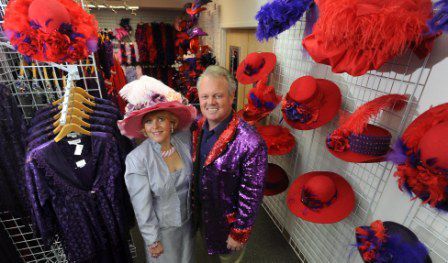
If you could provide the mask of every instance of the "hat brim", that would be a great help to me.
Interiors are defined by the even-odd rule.
[[[333,172],[319,171],[306,173],[300,176],[294,181],[289,189],[287,197],[287,205],[290,211],[298,217],[314,223],[329,224],[338,222],[349,216],[354,208],[355,204],[355,197],[353,189],[347,181],[341,176]],[[329,206],[318,211],[314,211],[306,207],[301,201],[301,191],[305,182],[311,178],[320,175],[325,175],[331,177],[335,184],[338,192],[337,199]]]
[[[176,130],[183,130],[189,127],[196,116],[196,109],[191,105],[185,105],[177,101],[170,102],[166,102],[158,103],[157,105],[132,112],[131,114],[122,120],[118,121],[117,123],[121,133],[126,136],[130,138],[146,138],[141,131],[143,127],[142,120],[144,116],[148,113],[155,111],[167,111],[171,113],[177,117],[178,121],[178,125]]]
[[[290,134],[288,129],[284,127],[279,133],[280,134],[271,135],[264,133],[267,131],[269,132],[271,125],[257,127],[257,130],[264,140],[268,148],[268,155],[284,155],[290,153],[296,144],[294,136]]]
[[[381,162],[386,160],[387,154],[377,156],[371,155],[367,155],[354,152],[350,150],[351,149],[341,152],[337,151],[333,151],[335,150],[329,148],[327,144],[326,145],[326,146],[329,152],[336,157],[347,162],[358,163],[368,163]],[[390,136],[390,132],[383,128],[375,125],[369,124],[367,126],[368,129],[377,131],[380,135],[383,131],[384,134],[389,134]]]
[[[253,111],[249,109],[251,108],[243,108],[237,112],[237,115],[250,124],[253,125],[257,122],[269,115],[272,111],[273,110],[265,111]]]
[[[268,52],[261,52],[260,55],[265,59],[265,63],[258,73],[251,76],[248,75],[244,73],[245,67],[245,60],[242,61],[237,68],[236,77],[238,81],[239,82],[243,84],[251,84],[256,82],[260,80],[271,73],[275,67],[276,63],[276,56],[274,53]]]
[[[322,126],[326,124],[332,120],[337,114],[341,106],[342,100],[341,93],[338,86],[334,83],[328,80],[322,79],[316,79],[317,84],[320,90],[323,94],[324,100],[323,98],[322,106],[319,110],[319,114],[316,121],[308,124],[301,123],[297,121],[293,121],[288,119],[284,111],[282,111],[283,117],[285,120],[292,128],[300,130],[309,130],[317,128]]]
[[[274,186],[268,188],[265,184],[265,187],[263,193],[264,196],[271,196],[279,194],[283,192],[288,188],[289,184],[289,179],[286,172],[279,166],[275,164],[269,163],[268,166],[268,175],[267,175],[269,178],[274,177],[274,181],[276,181],[276,183],[272,183],[270,184]]]

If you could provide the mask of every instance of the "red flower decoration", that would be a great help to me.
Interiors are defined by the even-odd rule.
[[[339,152],[343,152],[349,149],[350,148],[348,136],[349,135],[349,131],[339,130],[340,129],[336,130],[327,137],[327,144],[329,148],[335,151]]]

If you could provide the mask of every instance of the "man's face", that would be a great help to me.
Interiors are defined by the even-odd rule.
[[[234,94],[230,95],[229,92],[227,80],[223,77],[213,77],[205,76],[201,81],[199,86],[198,91],[200,106],[202,113],[209,122],[210,129],[212,129],[221,122],[229,115],[232,110],[232,103],[234,98]]]

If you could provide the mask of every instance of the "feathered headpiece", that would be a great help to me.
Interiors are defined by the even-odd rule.
[[[310,6],[313,2],[313,0],[274,0],[274,1],[267,3],[261,7],[256,16],[258,23],[256,34],[258,40],[261,41],[266,40],[267,42],[269,38],[274,37],[293,26],[296,22],[300,20],[304,12],[308,10]]]
[[[420,242],[415,234],[407,228],[399,224],[392,222],[383,222],[379,220],[373,222],[370,226],[360,226],[355,229],[357,243],[356,245],[364,262],[371,263],[387,263],[391,262],[402,263],[412,262],[417,263],[424,263],[431,262],[426,247]]]
[[[369,124],[369,119],[377,115],[381,110],[386,109],[397,111],[401,110],[406,105],[407,95],[389,94],[377,98],[364,104],[355,111],[350,117],[343,121],[338,128],[327,137],[327,148],[337,157],[350,162],[365,162],[380,161],[389,150],[391,136],[390,132],[378,126]]]
[[[434,33],[441,31],[446,32],[448,31],[448,0],[440,0],[434,4],[434,10],[436,10],[434,15],[433,18],[428,21],[428,24],[430,28],[430,31]]]
[[[428,203],[433,207],[446,211],[448,211],[448,169],[447,150],[448,142],[445,138],[448,130],[448,104],[442,104],[425,112],[412,122],[395,145],[392,152],[387,157],[387,159],[397,164],[397,170],[394,175],[398,178],[398,183],[401,190],[406,190],[410,193],[423,200],[423,203]]]

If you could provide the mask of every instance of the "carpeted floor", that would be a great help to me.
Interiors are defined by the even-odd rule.
[[[271,220],[263,208],[261,208],[255,224],[254,230],[249,240],[243,260],[244,263],[280,263],[299,262],[298,258],[293,251],[282,235]],[[144,257],[143,244],[137,229],[132,232],[135,245],[137,246],[137,252],[138,256],[135,262],[140,263],[144,263]],[[198,263],[211,263],[204,259],[205,250],[200,244],[198,234],[196,237],[196,258]]]

